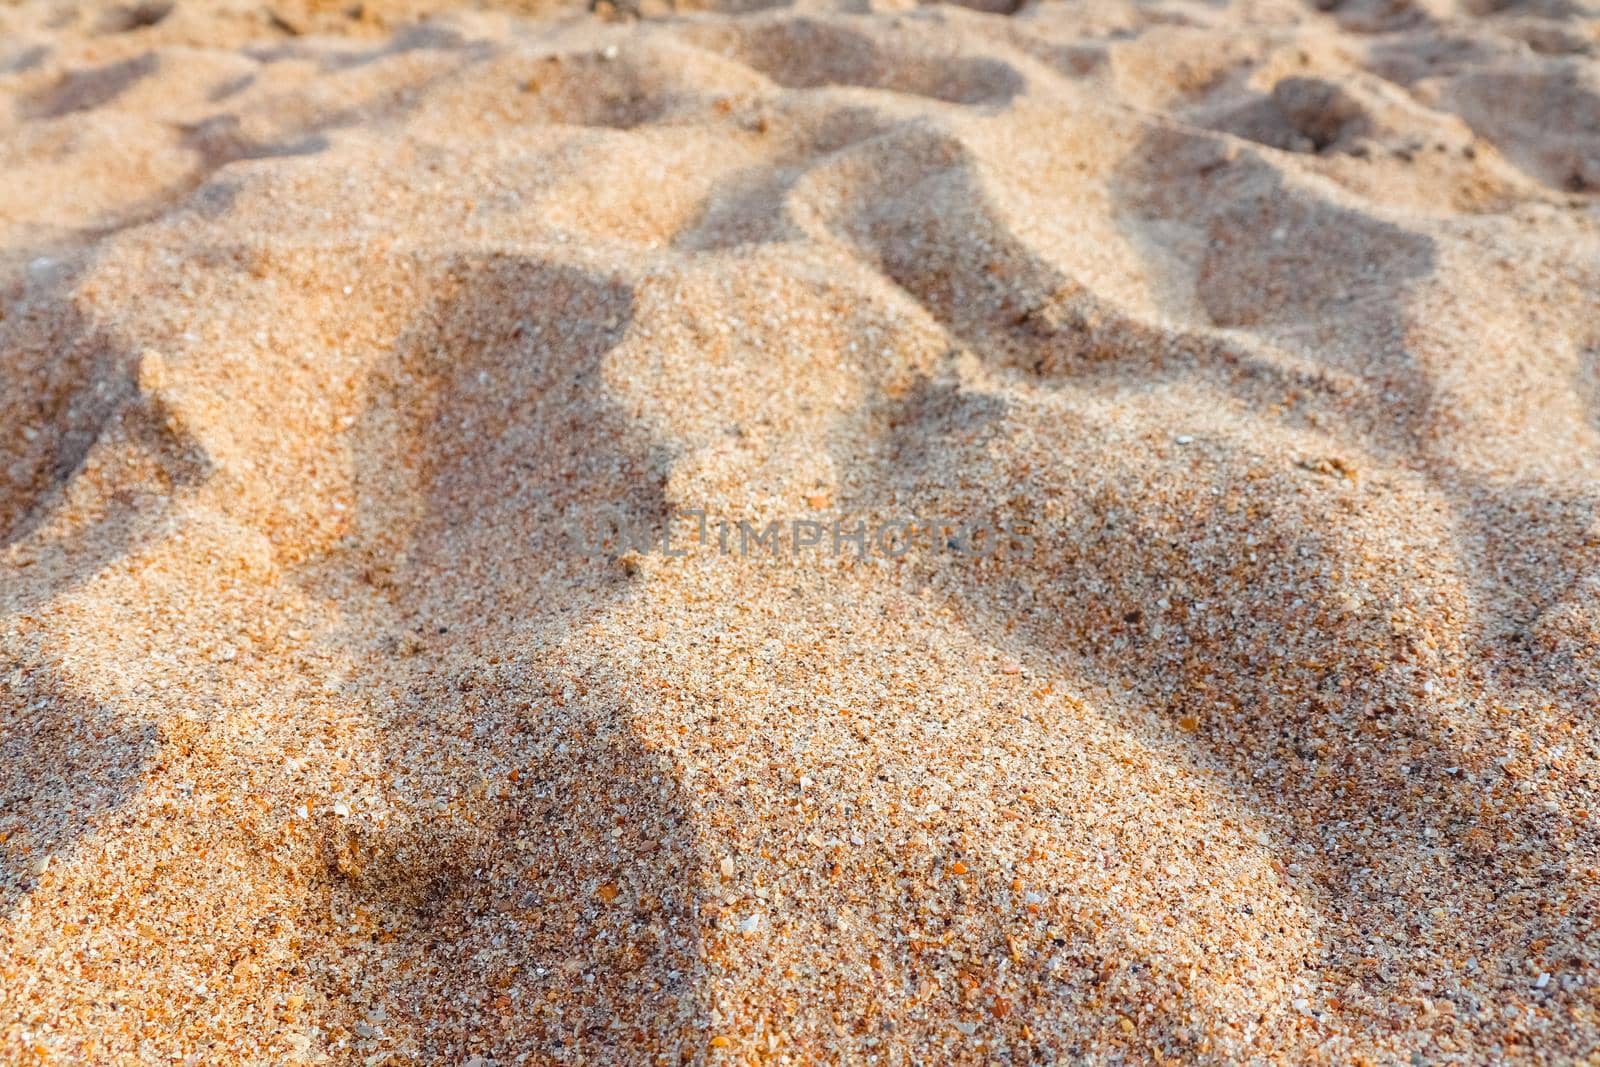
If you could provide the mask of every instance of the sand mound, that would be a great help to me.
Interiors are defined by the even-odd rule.
[[[428,14],[429,5],[177,4],[0,7],[0,875],[0,1048],[11,1063],[1574,1062],[1600,1044],[1600,747],[1600,18],[1578,4],[1351,3],[862,5]]]

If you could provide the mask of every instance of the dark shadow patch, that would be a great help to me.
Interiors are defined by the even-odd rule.
[[[71,474],[50,491],[14,533],[19,549],[10,560],[23,573],[16,582],[0,589],[0,610],[29,610],[79,586],[163,532],[164,521],[178,495],[208,478],[212,468],[206,453],[159,398],[140,397],[124,405],[107,420],[94,446],[105,462],[98,476],[101,484],[111,488],[100,509],[84,517],[83,524],[61,537],[33,536],[69,490]]]
[[[342,50],[329,49],[325,43],[308,43],[292,42],[266,47],[245,48],[244,54],[262,63],[296,60],[314,63],[324,72],[345,71],[405,53],[428,50],[458,51],[481,58],[493,50],[487,42],[469,43],[460,33],[440,25],[423,22],[405,27],[390,37],[379,47]],[[279,28],[297,37],[305,30],[275,15]]]
[[[949,6],[962,8],[985,14],[1010,16],[1018,14],[1026,7],[1029,0],[924,0],[932,6]]]
[[[1177,130],[1155,131],[1120,164],[1111,189],[1131,225],[1130,244],[1145,254],[1152,275],[1190,289],[1213,325],[1263,336],[1266,352],[1240,361],[1258,372],[1261,388],[1246,392],[1213,378],[1246,404],[1292,426],[1343,426],[1379,456],[1392,457],[1414,453],[1433,395],[1407,351],[1394,340],[1404,334],[1395,301],[1405,287],[1431,275],[1436,257],[1431,239],[1326,201],[1308,190],[1286,187],[1279,172],[1256,152],[1242,151],[1214,134]],[[1140,230],[1153,223],[1163,226],[1179,223],[1204,232],[1187,261],[1180,261],[1164,243],[1152,244]],[[1334,322],[1347,338],[1352,329],[1371,339],[1364,353],[1354,359],[1318,339],[1334,331]],[[1249,354],[1251,345],[1207,339],[1208,346]]]
[[[249,73],[229,80],[213,89],[207,96],[208,103],[220,103],[251,88],[257,81],[258,77],[255,73]]]
[[[136,791],[144,764],[159,745],[155,727],[131,725],[112,709],[73,694],[45,668],[8,664],[0,678],[0,913],[7,913],[33,888],[50,860],[67,855],[96,819],[118,807]]]
[[[41,64],[50,53],[50,49],[42,44],[23,48],[0,61],[0,74],[8,75],[27,72]]]
[[[1433,266],[1432,241],[1389,224],[1306,196],[1288,195],[1276,184],[1258,193],[1231,199],[1227,208],[1212,217],[1208,250],[1199,266],[1198,297],[1215,324],[1224,327],[1293,323],[1340,305],[1362,302],[1369,316],[1410,280],[1428,276]]]
[[[951,56],[938,60],[920,58],[914,52],[900,52],[852,28],[802,17],[755,22],[732,33],[708,29],[696,35],[706,47],[732,50],[732,56],[787,89],[802,89],[845,86],[886,90],[964,105],[1004,105],[1026,88],[1022,75],[1009,64],[994,59]]]
[[[1036,550],[1016,560],[971,560],[937,552],[914,562],[909,583],[941,590],[975,633],[1012,635],[1026,655],[1041,649],[1089,684],[1133,706],[1153,708],[1194,746],[1200,764],[1221,768],[1238,794],[1319,851],[1285,857],[1305,870],[1295,881],[1333,923],[1318,973],[1339,986],[1437,979],[1433,961],[1509,935],[1572,944],[1586,924],[1568,909],[1590,900],[1574,857],[1600,846],[1594,827],[1547,810],[1484,756],[1494,729],[1488,708],[1423,696],[1421,677],[1452,678],[1467,694],[1493,682],[1471,664],[1470,613],[1463,597],[1429,563],[1440,545],[1419,533],[1414,549],[1374,555],[1344,489],[1295,491],[1265,457],[1234,454],[1210,463],[1183,449],[1144,455],[1113,432],[1099,439],[1090,425],[1075,435],[1076,470],[1095,473],[1069,481],[1043,470],[1025,487],[983,476],[992,466],[981,438],[966,440],[942,404],[915,398],[885,421],[894,429],[867,462],[871,501],[962,516],[988,527],[1032,525]],[[1494,976],[1455,972],[1462,1007],[1512,997],[1524,1009],[1539,998],[1521,981],[1513,993]],[[1524,842],[1549,856],[1544,889],[1505,903],[1506,890],[1526,874],[1522,857],[1508,842]],[[1367,961],[1362,931],[1390,930],[1404,954],[1381,966]],[[1072,502],[1059,523],[1029,522],[1044,500]],[[1417,912],[1418,872],[1426,872],[1431,910]],[[1192,487],[1186,494],[1151,493],[1150,485]],[[1351,1020],[1361,1019],[1363,998],[1347,998]],[[860,471],[864,458],[852,453],[839,461]]]
[[[426,50],[445,51],[457,51],[467,44],[467,38],[457,31],[442,25],[423,22],[405,27],[392,35],[382,47],[353,53],[322,53],[323,70],[345,70],[397,55]],[[481,54],[489,48],[485,42],[478,42],[472,47]]]
[[[1549,188],[1572,193],[1600,193],[1600,79],[1591,63],[1565,59],[1466,71],[1443,82],[1436,107],[1452,111],[1521,170]]]
[[[369,909],[384,933],[326,967],[323,990],[334,999],[341,974],[358,974],[349,1004],[360,1013],[387,1018],[384,1047],[410,1047],[426,1062],[462,1061],[474,1053],[502,1059],[533,1048],[554,1061],[579,1056],[602,1062],[631,1062],[647,1048],[677,1059],[703,1047],[705,1011],[701,929],[694,888],[703,868],[690,810],[663,759],[640,744],[629,723],[629,711],[601,679],[550,674],[516,660],[516,639],[501,635],[504,663],[485,660],[454,676],[436,673],[446,662],[436,657],[414,661],[408,691],[384,729],[407,744],[392,753],[391,799],[414,813],[379,830],[335,819],[324,827],[324,853],[334,914]],[[551,1011],[547,994],[559,994],[563,1011]],[[428,802],[440,796],[451,798],[442,811]]]
[[[694,251],[725,249],[747,244],[774,243],[798,238],[802,234],[787,215],[785,199],[807,173],[854,146],[885,134],[888,128],[880,115],[868,108],[842,107],[831,111],[809,131],[806,143],[774,160],[735,172],[718,181],[702,207],[698,219],[674,239],[675,246]]]
[[[1584,577],[1600,571],[1600,492],[1584,496],[1562,496],[1534,483],[1520,486],[1467,487],[1461,501],[1463,547],[1472,561],[1492,629],[1484,636],[1493,642],[1517,645],[1548,609],[1575,594]]]
[[[960,143],[922,127],[908,125],[853,149],[864,155],[892,156],[897,185],[862,189],[847,206],[841,202],[829,227],[914,299],[960,343],[990,365],[1020,371],[1039,380],[1148,388],[1168,379],[1201,377],[1222,392],[1266,405],[1283,402],[1286,397],[1313,398],[1333,393],[1337,386],[1316,367],[1285,367],[1264,359],[1242,345],[1141,321],[1104,298],[1029,247],[996,210],[976,177],[977,164]]]
[[[671,85],[662,83],[659,71],[628,58],[607,58],[601,52],[575,55],[548,56],[534,65],[522,87],[542,113],[545,122],[625,130],[655,122],[669,114],[675,102]]]
[[[462,263],[437,282],[440,298],[395,345],[395,357],[370,376],[370,408],[357,432],[356,485],[363,504],[362,535],[380,547],[382,569],[393,570],[396,601],[431,599],[439,608],[437,573],[460,577],[473,560],[495,561],[494,582],[460,587],[463,599],[449,610],[482,625],[499,608],[526,617],[513,603],[546,602],[547,588],[604,591],[621,573],[583,548],[603,545],[612,522],[659,535],[669,511],[662,495],[670,462],[661,447],[614,405],[602,372],[606,354],[620,340],[632,313],[632,291],[621,281],[535,260],[502,256]],[[387,500],[420,500],[421,509],[403,517],[385,512]],[[403,551],[407,566],[392,567],[393,552]],[[428,583],[408,591],[409,581]]]
[[[210,470],[209,458],[159,395],[141,395],[138,384],[139,357],[119,338],[87,321],[71,303],[25,302],[19,312],[0,321],[0,347],[5,350],[11,387],[0,398],[0,417],[18,430],[0,443],[0,549],[28,538],[45,520],[96,447],[105,439],[107,463],[127,465],[128,482],[115,482],[117,472],[108,473],[108,484],[119,484],[122,494],[113,504],[141,504],[125,515],[116,508],[77,536],[80,547],[101,543],[100,535],[115,527],[140,525],[145,504],[203,480]],[[120,555],[118,537],[101,547]],[[37,549],[49,555],[65,548],[46,544]],[[58,288],[70,292],[70,282],[59,282]]]
[[[143,0],[136,3],[115,5],[106,10],[97,28],[98,32],[105,34],[125,33],[156,26],[166,19],[175,8],[175,0]]]
[[[135,356],[119,341],[86,321],[70,303],[24,298],[21,306],[0,321],[0,349],[5,352],[8,386],[0,395],[0,422],[12,428],[0,441],[0,547],[23,536],[38,523],[40,504],[57,492],[79,468],[113,412],[134,395]],[[70,292],[70,280],[54,286]]]
[[[1372,131],[1373,124],[1365,106],[1340,85],[1317,78],[1298,77],[1283,79],[1274,86],[1271,93],[1210,124],[1212,128],[1284,151],[1323,154],[1355,151],[1361,138]]]
[[[1316,198],[1307,192],[1286,190],[1260,160],[1244,156],[1209,164],[1204,140],[1188,134],[1161,134],[1124,164],[1117,192],[1135,215],[1190,218],[1207,229],[1196,278],[1199,300],[1218,325],[1261,332],[1349,376],[1343,399],[1318,414],[1358,438],[1364,450],[1399,468],[1420,469],[1451,506],[1458,531],[1455,546],[1478,608],[1474,618],[1460,620],[1464,633],[1513,677],[1528,676],[1522,634],[1588,570],[1590,556],[1586,537],[1595,502],[1533,485],[1489,486],[1459,469],[1434,443],[1447,419],[1428,375],[1404,345],[1407,327],[1398,305],[1405,287],[1434,273],[1432,240]],[[1370,338],[1362,363],[1328,359],[1318,338],[1336,333],[1346,349],[1353,329]],[[1178,166],[1195,167],[1189,180],[1174,180]]]
[[[314,155],[328,149],[329,143],[322,130],[336,124],[319,123],[317,128],[299,136],[270,142],[255,141],[243,135],[238,117],[230,113],[209,118],[184,130],[183,147],[201,155],[205,172],[210,173],[229,163],[244,160],[279,158]]]
[[[1574,383],[1574,388],[1591,424],[1600,432],[1600,336],[1591,340],[1580,349]]]
[[[1359,34],[1388,34],[1431,26],[1436,21],[1423,0],[1309,0],[1308,6],[1333,16],[1342,31]]]
[[[632,316],[632,291],[618,279],[527,257],[493,256],[446,266],[428,288],[436,295],[369,378],[367,411],[354,432],[353,462],[359,513],[354,546],[318,563],[306,577],[339,596],[350,623],[340,637],[366,677],[351,684],[374,697],[370,709],[389,748],[381,754],[389,820],[382,827],[330,819],[322,828],[323,883],[334,917],[360,910],[372,916],[380,934],[354,943],[334,924],[328,934],[344,951],[307,961],[324,1013],[367,1018],[354,1044],[363,1054],[403,1048],[423,1062],[461,1061],[475,1054],[509,1061],[531,1049],[552,1061],[630,1062],[646,1048],[679,1060],[703,1049],[707,1005],[695,885],[703,868],[691,811],[668,761],[640,740],[622,679],[565,669],[550,648],[629,594],[631,577],[617,562],[620,546],[587,554],[612,519],[658,533],[666,516],[663,450],[613,400],[602,371]]]
[[[0,393],[0,415],[20,431],[0,443],[0,550],[9,550],[15,577],[0,584],[0,611],[25,611],[78,586],[161,532],[163,519],[180,494],[204,481],[211,471],[210,457],[159,392],[142,393],[138,384],[140,360],[121,339],[85,320],[73,305],[40,300],[0,323],[0,338],[15,387]],[[57,509],[67,505],[73,483],[93,457],[98,464],[96,483],[103,492],[77,514],[69,532],[56,537],[41,532]]]
[[[66,74],[52,86],[22,101],[22,111],[27,117],[37,119],[55,118],[104,106],[112,102],[139,81],[155,72],[160,59],[153,53],[146,54],[93,69]]]
[[[925,471],[933,471],[953,447],[963,450],[980,450],[1004,433],[1006,416],[1011,408],[1003,397],[964,388],[956,380],[919,378],[885,417],[884,424],[891,443],[890,462],[891,467]]]

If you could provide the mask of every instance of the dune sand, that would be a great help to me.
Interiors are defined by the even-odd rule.
[[[421,5],[177,4],[0,7],[0,545],[0,1056],[10,1063],[1573,1063],[1600,1044],[1600,522],[1600,16],[1575,2],[1031,3],[1018,11],[892,5],[438,12]]]

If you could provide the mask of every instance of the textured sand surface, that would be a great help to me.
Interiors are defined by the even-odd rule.
[[[887,6],[434,12],[439,4],[0,6],[0,1060],[10,1063],[1575,1063],[1600,1046],[1600,11],[1568,0],[1030,4],[1017,12]],[[710,521],[881,525],[928,516],[1008,532],[976,554],[945,528],[890,551],[632,546],[612,526],[684,539]]]

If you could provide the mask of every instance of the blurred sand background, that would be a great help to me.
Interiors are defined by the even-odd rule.
[[[1600,9],[1570,0],[1244,0],[919,6],[894,2],[503,4],[140,1],[0,5],[0,1058],[10,1063],[1580,1063],[1600,1046],[1600,383]],[[572,527],[603,535],[602,513],[660,532],[699,512],[750,523],[939,517],[1036,531],[1033,547],[971,558],[930,543],[901,555],[574,552]]]

